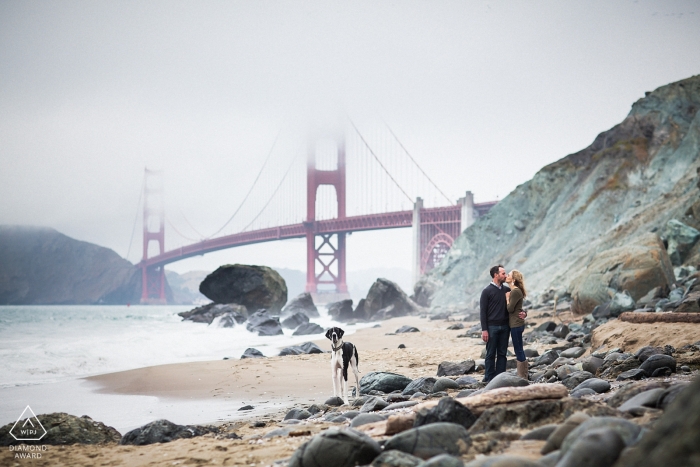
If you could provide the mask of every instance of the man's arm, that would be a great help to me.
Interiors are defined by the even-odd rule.
[[[484,289],[481,294],[480,301],[480,319],[482,330],[482,339],[484,342],[488,342],[488,312],[488,296],[487,289]]]

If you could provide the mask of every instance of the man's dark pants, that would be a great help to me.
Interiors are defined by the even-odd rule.
[[[507,351],[510,333],[510,329],[508,325],[490,326],[489,324],[488,329],[489,336],[486,345],[485,372],[484,381],[489,382],[498,374],[505,372],[507,360]]]

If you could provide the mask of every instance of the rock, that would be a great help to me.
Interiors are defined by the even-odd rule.
[[[625,384],[619,387],[618,390],[605,402],[611,407],[617,408],[632,397],[643,392],[656,388],[663,388],[665,389],[670,385],[663,382],[657,381],[642,381]]]
[[[572,366],[576,364],[576,363],[573,358],[561,357],[560,357],[550,364],[551,367],[556,369],[557,368],[564,365]]]
[[[405,333],[407,333],[420,332],[418,328],[406,325],[405,325],[395,331],[396,334]]]
[[[403,408],[411,407],[416,405],[419,403],[416,401],[411,401],[410,400],[406,401],[396,402],[392,403],[383,409],[384,411],[388,411]]]
[[[405,376],[387,372],[370,372],[363,376],[360,381],[360,394],[366,394],[373,390],[388,393],[398,390],[399,391],[403,391],[412,381],[411,379]]]
[[[395,283],[386,279],[378,278],[370,288],[365,300],[364,311],[366,315],[366,319],[373,319],[378,312],[391,306],[393,307],[387,317],[396,317],[417,314],[420,312],[420,307],[410,299],[400,287]]]
[[[313,323],[305,323],[307,324],[302,324],[294,331],[292,335],[304,335],[323,334],[325,330],[317,324]]]
[[[556,371],[557,378],[561,381],[565,380],[567,378],[572,374],[580,370],[575,366],[566,364],[568,365],[563,365],[559,367]]]
[[[223,322],[225,316],[226,322],[231,321],[230,326],[222,325],[220,320],[220,327],[233,327],[234,323],[242,323],[247,319],[248,313],[245,306],[236,304],[225,304],[209,303],[189,311],[177,313],[185,320],[211,324],[215,318],[220,317]]]
[[[556,350],[548,350],[543,354],[535,361],[533,366],[548,365],[552,364],[560,356]]]
[[[357,427],[363,425],[380,421],[386,420],[386,417],[378,414],[370,413],[361,413],[352,419],[350,426],[353,427]]]
[[[554,432],[559,425],[555,424],[548,424],[536,428],[523,435],[520,440],[533,440],[546,441],[550,435]]]
[[[672,357],[668,355],[663,354],[659,354],[651,356],[641,364],[640,369],[645,371],[648,376],[651,376],[655,370],[659,368],[666,367],[670,368],[674,372],[676,372],[676,360]]]
[[[650,290],[656,287],[668,287],[675,282],[672,266],[665,248],[657,234],[649,233],[638,237],[632,242],[620,247],[613,248],[597,253],[587,264],[585,269],[578,275],[571,278],[569,291],[572,298],[572,312],[579,314],[590,313],[596,306],[601,305],[609,300],[608,289],[611,288],[628,292],[630,297],[634,300],[641,298]]]
[[[668,246],[668,255],[671,262],[674,266],[680,266],[683,262],[692,248],[700,237],[700,231],[681,222],[676,219],[669,220],[664,228],[663,235],[667,239]]]
[[[524,351],[526,358],[530,358],[537,357],[539,356],[539,352],[535,349],[526,348]]]
[[[288,467],[324,467],[329,466],[348,467],[370,464],[381,452],[381,448],[377,442],[365,434],[351,429],[342,429],[330,428],[313,437],[296,450],[289,461]]]
[[[700,291],[691,292],[683,299],[678,307],[675,311],[679,313],[696,313],[700,312]]]
[[[60,412],[61,413],[39,414],[36,418],[47,433],[39,441],[17,441],[10,433],[16,422],[12,422],[0,428],[0,446],[10,446],[22,444],[33,445],[59,445],[82,444],[103,444],[118,443],[122,435],[115,429],[100,422],[95,421],[87,416],[79,417]],[[18,434],[15,429],[12,433]]]
[[[622,404],[618,409],[622,412],[627,412],[634,408],[643,407],[647,407],[656,408],[659,397],[665,392],[665,389],[659,388],[655,388],[635,395]]]
[[[477,418],[471,411],[459,402],[450,397],[442,397],[437,405],[429,409],[422,409],[416,413],[416,416],[413,427],[417,427],[433,423],[446,422],[455,423],[468,429],[473,425]]]
[[[546,455],[541,457],[538,461],[541,467],[555,467],[561,456],[561,452],[558,450],[550,452]]]
[[[248,323],[246,326],[247,330],[251,332],[257,332],[259,336],[270,336],[283,334],[283,330],[277,317],[270,316],[266,310],[260,310],[249,316]]]
[[[436,379],[432,377],[421,377],[412,381],[403,389],[402,394],[407,395],[412,395],[417,392],[421,392],[426,394],[430,394],[435,383]]]
[[[455,380],[456,383],[461,386],[476,384],[479,382],[476,378],[469,376],[464,376]]]
[[[371,412],[381,410],[387,407],[389,404],[384,400],[379,397],[373,397],[365,402],[362,406],[360,410],[361,413]]]
[[[538,332],[552,332],[556,329],[557,325],[554,321],[546,321],[540,324],[541,325],[536,326],[534,330]]]
[[[582,361],[582,369],[596,375],[597,370],[602,366],[604,360],[600,358],[592,356],[590,356]]]
[[[308,411],[304,409],[297,408],[293,408],[285,414],[284,420],[303,420],[309,418],[312,414]]]
[[[438,378],[433,386],[432,391],[434,393],[445,391],[448,389],[458,389],[460,385],[450,378],[446,378]]]
[[[345,402],[339,397],[331,397],[324,402],[324,404],[329,406],[336,407],[342,406]]]
[[[298,346],[307,354],[319,354],[323,353],[323,351],[319,346],[312,342],[306,342]]]
[[[568,434],[561,444],[562,455],[565,456],[576,440],[582,436],[586,432],[593,429],[602,428],[611,429],[617,432],[627,446],[631,446],[637,439],[641,430],[641,427],[629,421],[615,417],[593,417],[583,422]]]
[[[578,438],[574,440],[570,448],[557,463],[557,467],[611,467],[618,458],[620,454],[625,447],[625,443],[619,433],[610,428],[603,427],[589,430],[585,432]]]
[[[247,348],[241,356],[240,358],[242,359],[249,358],[264,358],[264,355],[258,350],[254,348]]]
[[[567,379],[562,382],[570,391],[586,380],[592,378],[593,376],[590,372],[581,371],[577,372],[571,374]]]
[[[585,380],[573,389],[574,391],[584,389],[590,389],[594,390],[598,394],[604,393],[610,390],[611,386],[609,382],[602,379],[596,378],[590,378]]]
[[[471,443],[470,437],[466,429],[461,425],[452,423],[438,422],[411,429],[398,434],[387,440],[384,446],[385,450],[396,449],[414,455],[423,459],[428,459],[439,454],[448,454],[458,456],[467,452]]]
[[[324,404],[314,404],[307,408],[307,410],[313,415],[327,411],[329,407]]]
[[[529,458],[511,455],[497,455],[493,456],[483,457],[472,461],[466,464],[465,467],[542,467],[542,464]]]
[[[301,325],[309,322],[309,317],[305,314],[301,312],[296,312],[281,321],[281,326],[288,329],[295,329]]]
[[[581,356],[585,353],[586,349],[585,349],[581,347],[572,347],[561,352],[560,356],[566,358],[577,358]]]
[[[444,361],[439,364],[437,372],[437,377],[444,376],[453,376],[464,375],[474,371],[475,367],[475,362],[472,360],[466,360],[461,362],[452,362]]]
[[[304,292],[288,302],[281,311],[280,317],[285,317],[290,316],[296,313],[302,313],[311,318],[319,318],[320,316],[318,310],[313,301],[311,294],[307,292]]]
[[[447,454],[442,454],[431,458],[418,464],[418,467],[462,467],[465,465],[459,457],[451,456]]]
[[[178,425],[166,420],[157,420],[130,431],[121,438],[120,445],[145,445],[157,443],[166,443],[177,439],[190,438],[203,435],[212,432],[217,432],[217,428],[186,425]]]
[[[284,348],[280,351],[279,356],[299,355],[304,354],[305,354],[304,350],[297,346],[291,346],[293,347],[288,347]]]
[[[555,337],[564,339],[569,333],[569,327],[565,324],[558,324],[552,332]]]
[[[664,348],[660,347],[646,346],[637,350],[634,355],[642,363],[647,360],[650,356],[660,354],[665,354]]]
[[[517,387],[526,386],[530,383],[525,379],[519,377],[508,373],[500,373],[491,380],[484,389],[488,390],[505,387]]]
[[[667,367],[663,367],[655,369],[651,375],[651,377],[669,377],[671,376],[673,372],[672,372],[671,368]]]
[[[460,330],[464,329],[464,325],[461,323],[456,323],[451,325],[446,329],[449,330]]]
[[[560,425],[555,428],[547,439],[545,444],[541,449],[541,454],[547,454],[560,448],[563,441],[568,435],[570,433],[582,423],[590,418],[588,415],[582,412],[576,412],[570,416]]]
[[[619,381],[633,380],[637,380],[641,379],[647,375],[645,371],[639,368],[628,370],[621,373],[617,376],[616,380]]]
[[[379,456],[375,458],[370,467],[415,467],[422,462],[422,459],[407,453],[397,450],[386,450],[379,455]]]
[[[657,403],[657,408],[664,410],[666,410],[671,403],[690,385],[690,382],[678,382],[665,389],[664,393],[659,396]]]
[[[357,318],[354,314],[352,306],[354,302],[350,299],[346,299],[338,302],[334,302],[327,305],[328,312],[328,316],[332,318],[333,320],[341,322],[347,322]]]
[[[570,397],[575,398],[580,398],[584,396],[590,396],[598,394],[596,391],[590,388],[583,388],[579,389],[575,389],[571,391],[570,396]]]
[[[287,300],[287,288],[284,279],[273,269],[263,266],[257,266],[236,264],[222,266],[207,276],[200,285],[199,289],[202,294],[216,303],[234,303],[242,305],[249,309],[256,309],[265,308],[273,314],[279,313]]]

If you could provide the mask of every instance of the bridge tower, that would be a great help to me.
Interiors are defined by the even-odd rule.
[[[156,242],[158,246],[158,254],[162,255],[164,251],[164,223],[165,219],[164,208],[162,171],[149,171],[146,167],[144,175],[143,234],[142,279],[142,288],[141,303],[158,304],[166,304],[164,266],[147,267],[144,262],[149,258],[149,250],[150,242]]]
[[[303,223],[306,231],[307,251],[307,277],[305,290],[315,296],[313,301],[318,302],[317,297],[319,293],[333,294],[329,299],[334,300],[348,297],[346,279],[346,233],[316,235],[316,204],[318,188],[323,185],[329,185],[334,187],[336,193],[337,207],[337,219],[344,219],[346,215],[346,175],[345,144],[344,139],[337,138],[337,162],[335,170],[323,170],[317,169],[316,158],[316,139],[312,140],[308,150],[307,167],[307,214],[306,219]],[[318,285],[333,285],[335,290],[320,290]],[[326,301],[322,297],[320,301]]]

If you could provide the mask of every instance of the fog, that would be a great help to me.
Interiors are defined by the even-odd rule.
[[[367,133],[387,123],[429,176],[454,201],[470,189],[478,202],[502,198],[544,166],[590,144],[598,133],[621,121],[644,92],[700,72],[700,6],[697,1],[572,2],[412,1],[318,1],[61,2],[3,1],[0,10],[0,223],[50,226],[72,237],[108,247],[135,263],[141,258],[139,202],[145,168],[163,170],[167,219],[184,232],[190,224],[205,237],[218,230],[233,214],[274,145],[273,164],[282,167],[317,127],[348,129],[348,117]],[[410,230],[354,233],[348,241],[348,270],[374,267],[410,267]],[[212,269],[226,261],[305,269],[304,241],[285,241],[234,249],[169,265],[172,270]],[[167,249],[189,243],[166,226]]]

